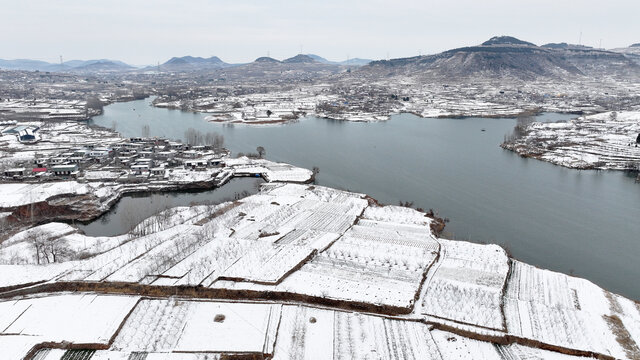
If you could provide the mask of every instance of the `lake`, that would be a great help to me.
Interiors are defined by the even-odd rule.
[[[395,115],[388,122],[370,123],[353,123],[309,117],[293,124],[260,126],[232,125],[205,122],[205,115],[150,107],[151,99],[107,105],[103,115],[93,118],[92,123],[107,127],[114,125],[123,136],[141,136],[143,125],[149,125],[150,135],[182,139],[187,128],[224,134],[226,147],[235,152],[255,152],[257,146],[264,146],[268,159],[308,168],[320,167],[317,184],[369,194],[383,203],[396,204],[400,201],[412,201],[416,207],[431,208],[450,220],[445,236],[483,243],[496,243],[507,247],[516,258],[536,266],[584,277],[608,289],[635,299],[640,299],[640,270],[635,257],[640,254],[640,185],[634,182],[635,177],[621,172],[571,170],[540,161],[522,158],[499,147],[505,135],[511,133],[516,119],[469,118],[459,119],[425,119],[409,114]],[[537,121],[558,121],[575,117],[567,114],[541,114]]]
[[[124,234],[131,230],[135,225],[147,218],[171,207],[196,205],[212,205],[236,199],[247,194],[254,194],[259,191],[260,185],[265,181],[260,178],[236,178],[231,180],[222,187],[208,190],[189,190],[177,192],[146,192],[125,194],[110,210],[98,218],[86,224],[80,223],[73,224],[86,234],[92,236],[112,236]]]

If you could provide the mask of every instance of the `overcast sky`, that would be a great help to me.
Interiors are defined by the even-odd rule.
[[[163,62],[174,56],[189,55],[207,57],[215,55],[227,62],[248,62],[267,54],[281,60],[301,52],[318,54],[331,60],[343,60],[349,57],[380,59],[435,53],[452,48],[478,44],[495,35],[511,35],[539,45],[550,42],[578,43],[581,34],[581,44],[598,47],[601,41],[604,48],[624,47],[640,41],[640,1],[547,0],[529,1],[507,0],[447,0],[425,1],[349,0],[287,1],[265,0],[146,0],[0,0],[0,59],[28,58],[57,62],[61,54],[65,60],[111,58],[138,65]]]

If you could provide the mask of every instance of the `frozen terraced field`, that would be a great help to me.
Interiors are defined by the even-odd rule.
[[[423,296],[420,311],[426,315],[448,319],[480,327],[496,330],[504,330],[504,320],[501,307],[503,290],[509,270],[509,260],[503,249],[495,245],[481,245],[440,240],[443,244],[442,258],[434,271]]]
[[[547,123],[532,123],[524,129],[525,135],[521,138],[506,142],[502,146],[521,155],[532,157],[571,168],[586,169],[612,169],[617,170],[640,169],[640,145],[636,142],[640,133],[640,112],[627,112],[613,113],[609,112],[595,115],[581,117],[567,122]]]
[[[29,358],[38,360],[153,359],[159,360],[261,358],[301,360],[306,359],[387,359],[391,360],[428,359],[436,360],[449,359],[579,359],[577,357],[515,344],[499,345],[472,339],[436,329],[424,322],[300,305],[288,305],[247,302],[198,301],[174,298],[160,299],[123,296],[106,296],[68,295],[55,300],[58,305],[69,308],[85,303],[77,312],[77,316],[70,316],[66,322],[67,330],[63,335],[75,344],[76,349],[66,350],[67,344],[49,330],[38,331],[38,337],[30,333],[0,334],[0,347],[5,360],[24,359],[27,353]],[[42,309],[50,305],[49,298],[28,298],[12,302],[11,315],[19,314],[22,307]],[[82,327],[94,320],[97,311],[107,305],[102,297],[108,299],[110,309],[127,306],[117,312],[110,310],[102,312],[94,330],[84,334]],[[56,320],[44,317],[39,329],[53,328],[61,324]],[[87,300],[96,299],[95,304]]]
[[[132,359],[193,360],[232,358],[319,359],[570,359],[580,355],[609,359],[640,357],[640,304],[605,291],[588,281],[536,268],[509,258],[501,247],[438,239],[429,228],[433,220],[420,211],[398,206],[382,206],[366,196],[317,186],[269,183],[255,196],[214,206],[178,207],[145,220],[127,235],[111,238],[84,237],[97,251],[86,259],[50,265],[0,265],[0,352],[8,359]],[[47,238],[63,237],[71,241],[80,236],[68,225],[51,224],[37,228]],[[31,235],[26,231],[11,238],[11,244],[18,244]]]

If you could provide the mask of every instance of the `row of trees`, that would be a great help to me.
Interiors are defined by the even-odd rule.
[[[66,241],[60,238],[50,237],[41,230],[39,229],[33,229],[30,235],[30,241],[35,251],[35,256],[37,264],[46,264],[59,262],[72,255],[72,253]]]
[[[187,144],[192,146],[203,145],[212,145],[216,149],[221,149],[224,145],[224,136],[219,134],[215,132],[208,132],[204,133],[200,131],[193,128],[188,128],[185,132],[184,136]]]

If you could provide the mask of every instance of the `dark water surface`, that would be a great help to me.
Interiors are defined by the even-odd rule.
[[[226,147],[235,152],[255,152],[256,146],[264,146],[267,158],[309,168],[319,166],[318,184],[365,193],[384,203],[396,204],[400,201],[413,201],[416,207],[431,208],[451,220],[446,229],[450,236],[475,242],[488,242],[506,245],[515,257],[530,264],[587,278],[608,289],[640,300],[640,267],[636,259],[640,254],[640,184],[635,184],[633,177],[621,172],[577,171],[530,159],[525,159],[498,147],[505,135],[511,132],[515,124],[515,119],[470,118],[460,119],[423,119],[410,114],[397,115],[385,123],[355,123],[309,118],[294,124],[252,127],[243,125],[227,126],[204,121],[204,115],[150,107],[148,100],[108,105],[103,114],[92,121],[108,128],[114,123],[124,136],[141,136],[143,125],[149,125],[151,135],[181,139],[189,126],[202,131],[215,131],[224,135]],[[574,116],[558,114],[542,114],[537,121],[565,120]]]
[[[188,206],[194,204],[217,204],[232,200],[241,195],[257,193],[263,180],[259,178],[236,178],[219,188],[211,190],[198,191],[135,193],[125,195],[106,213],[97,219],[87,224],[74,224],[86,234],[92,236],[114,236],[126,233],[143,220],[168,208],[180,206]]]

